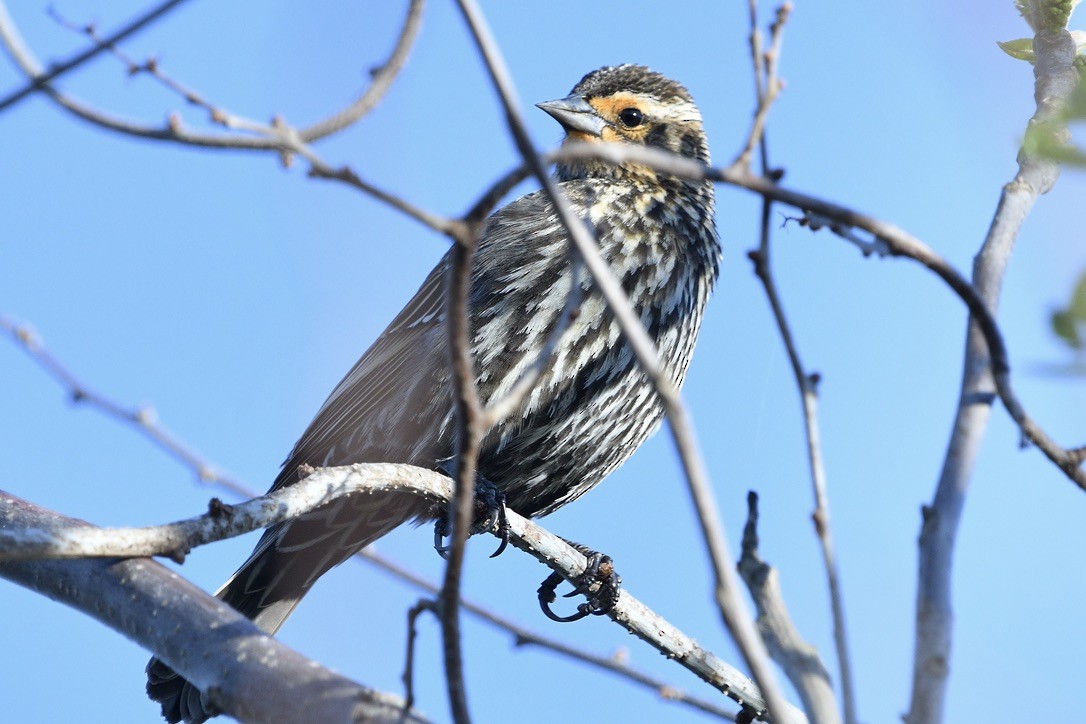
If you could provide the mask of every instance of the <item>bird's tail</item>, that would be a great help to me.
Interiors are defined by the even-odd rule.
[[[216,596],[249,618],[262,630],[274,634],[321,575],[404,522],[425,516],[428,504],[417,497],[402,493],[377,493],[347,496],[299,517],[267,529],[247,561],[217,592]],[[210,710],[199,690],[157,658],[152,658],[147,667],[147,694],[161,704],[163,717],[169,722],[202,722],[218,713]]]

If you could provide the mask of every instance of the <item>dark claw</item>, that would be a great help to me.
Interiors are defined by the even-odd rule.
[[[496,485],[481,475],[477,473],[474,494],[475,520],[470,534],[474,534],[493,531],[497,534],[500,540],[498,547],[490,557],[496,557],[506,550],[509,542],[511,529],[506,513],[505,495]],[[435,522],[434,539],[434,549],[445,559],[451,547],[443,545],[443,539],[451,534],[446,513],[438,516]],[[439,467],[439,471],[452,476],[448,461],[444,461]]]
[[[543,581],[537,592],[541,609],[547,617],[554,621],[563,623],[578,621],[590,615],[604,615],[610,612],[617,603],[621,584],[621,578],[614,569],[612,558],[573,543],[576,548],[588,556],[588,564],[584,572],[572,581],[574,590],[563,597],[584,595],[588,601],[579,604],[575,612],[567,616],[559,616],[549,607],[556,599],[556,589],[563,579],[560,573],[552,573]]]
[[[758,716],[758,712],[748,705],[744,704],[741,710],[736,715],[735,720],[736,724],[752,724]]]
[[[447,519],[444,517],[440,517],[435,521],[434,528],[434,546],[435,550],[443,559],[447,559],[450,547],[443,544],[443,539],[448,535],[447,526]]]

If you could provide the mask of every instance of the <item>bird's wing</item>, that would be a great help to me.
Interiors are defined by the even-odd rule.
[[[296,468],[303,464],[322,466],[367,462],[414,462],[410,451],[418,441],[403,438],[407,434],[425,434],[417,428],[420,404],[428,407],[445,369],[444,274],[446,256],[429,274],[416,294],[334,389],[294,447],[274,487],[289,485],[297,479]]]

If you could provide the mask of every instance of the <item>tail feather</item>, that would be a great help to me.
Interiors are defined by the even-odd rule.
[[[247,617],[270,635],[276,632],[320,576],[404,522],[425,516],[428,505],[415,496],[399,493],[353,495],[340,499],[297,518],[267,529],[248,561],[215,593],[218,597]],[[198,689],[156,658],[152,658],[147,667],[147,693],[151,699],[160,703],[163,717],[172,724],[181,721],[199,723],[218,713],[210,708]]]

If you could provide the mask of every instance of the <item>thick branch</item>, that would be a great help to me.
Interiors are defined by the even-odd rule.
[[[975,310],[968,326],[964,367],[959,404],[942,470],[932,505],[924,507],[919,562],[912,699],[905,720],[911,724],[932,724],[942,721],[951,652],[953,619],[951,593],[953,555],[958,528],[971,475],[990,412],[993,391],[998,391],[1027,438],[1032,440],[1071,477],[1084,487],[1082,464],[1071,451],[1055,450],[1052,443],[1012,400],[1010,405],[1004,393],[1009,384],[1006,369],[1001,370],[987,333]],[[1035,157],[1019,152],[1019,172],[1004,188],[985,242],[974,261],[973,284],[988,319],[997,310],[1004,274],[1017,235],[1036,198],[1050,189],[1059,175],[1056,161]],[[1031,128],[1050,126],[1050,132],[1063,137],[1067,130],[1057,120],[1079,81],[1073,65],[1076,45],[1067,30],[1038,32],[1034,40],[1036,112],[1030,122]]]
[[[268,524],[305,512],[339,495],[387,491],[406,492],[424,497],[436,503],[447,505],[453,494],[450,480],[441,473],[405,465],[383,464],[363,464],[318,470],[297,483],[244,504],[232,507],[232,511],[244,511],[245,516],[254,511],[262,511]],[[747,677],[709,652],[624,590],[610,617],[626,629],[739,703],[760,712],[765,712],[765,704],[760,692]],[[570,580],[583,573],[587,562],[583,554],[562,539],[512,511],[508,511],[512,544]],[[175,530],[174,524],[155,529],[126,529],[144,537],[140,548],[125,536],[114,551],[97,542],[93,554],[104,556],[136,550],[152,552],[162,540],[161,535]],[[24,537],[35,555],[42,553],[39,540],[62,526],[48,526],[32,520],[27,526],[5,525],[6,530],[20,529],[39,531]],[[212,520],[220,514],[201,515],[201,524],[222,529],[224,538],[251,530],[251,519],[239,520],[228,526],[221,526]],[[93,542],[100,534],[82,533],[84,528],[63,527],[63,535],[52,536],[66,545],[84,545],[76,542],[85,534]],[[177,547],[177,541],[168,538],[158,554],[167,555]],[[802,714],[789,705],[786,713],[802,722]],[[23,544],[18,536],[8,535],[9,547]],[[59,545],[52,548],[53,554],[60,555],[65,551]],[[202,532],[186,542],[195,546]],[[4,563],[0,569],[6,571],[16,564]],[[0,501],[19,500],[5,494]],[[9,502],[0,502],[6,510],[14,504]]]
[[[213,706],[244,722],[374,722],[425,721],[414,712],[404,714],[400,698],[365,688],[300,655],[258,629],[247,618],[155,562],[141,558],[125,560],[105,559],[25,561],[0,564],[0,576],[82,611],[154,653],[208,695]],[[6,494],[0,496],[0,527],[6,531],[27,528],[58,533],[98,530],[84,522],[62,516]]]
[[[612,658],[574,647],[526,628],[476,603],[461,599],[463,609],[488,624],[513,636],[517,646],[534,646],[554,652],[580,662],[607,670],[631,682],[653,689],[664,699],[689,706],[724,719],[734,719],[733,714],[704,699],[693,696],[667,683]],[[17,325],[0,315],[0,330],[6,331],[42,368],[61,383],[74,398],[90,402],[96,409],[158,442],[153,430],[164,432],[160,422],[145,414],[131,414],[127,406],[98,393],[83,398],[78,391],[87,389],[67,366],[47,351],[40,339],[27,325]],[[218,469],[198,452],[178,442],[186,454],[175,456],[204,482],[218,485],[245,498],[254,498],[257,494],[238,481],[217,474],[208,475],[204,472]],[[417,574],[366,548],[355,557],[382,570],[400,580],[434,595],[441,589]],[[487,414],[495,418],[501,412],[492,406]],[[504,407],[515,393],[511,393],[499,403]]]

